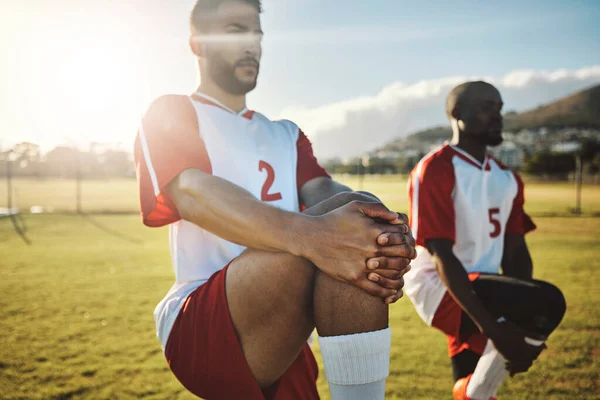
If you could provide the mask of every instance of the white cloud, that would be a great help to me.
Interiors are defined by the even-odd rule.
[[[521,111],[544,104],[600,82],[600,65],[576,70],[561,69],[553,71],[519,70],[511,72],[502,77],[484,76],[456,76],[407,84],[403,82],[395,82],[385,87],[375,96],[354,98],[314,108],[285,108],[279,117],[292,120],[298,124],[314,143],[315,152],[319,158],[345,157],[357,155],[381,145],[395,138],[404,136],[417,130],[447,123],[444,110],[445,98],[451,89],[464,81],[482,79],[495,85],[500,91],[504,99],[505,109]]]

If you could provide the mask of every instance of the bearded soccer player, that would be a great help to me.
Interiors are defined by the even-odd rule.
[[[169,225],[171,250],[176,282],[155,310],[156,330],[172,372],[190,392],[207,399],[317,399],[317,366],[307,341],[316,326],[332,399],[383,399],[388,372],[391,335],[388,323],[388,306],[402,296],[403,276],[416,252],[406,216],[390,211],[372,195],[351,192],[349,188],[332,180],[313,156],[311,144],[299,128],[291,121],[273,121],[246,108],[246,94],[256,87],[261,57],[261,0],[199,0],[192,11],[190,47],[198,62],[202,84],[191,96],[168,95],[155,100],[143,118],[134,149],[143,221],[149,227]],[[308,209],[300,214],[301,205]]]
[[[452,141],[424,157],[411,173],[409,187],[411,227],[417,243],[418,258],[413,263],[412,271],[405,276],[405,292],[424,321],[447,335],[455,382],[453,393],[455,399],[471,399],[486,400],[495,398],[497,389],[506,376],[527,371],[544,347],[544,341],[562,320],[566,307],[562,292],[553,285],[532,278],[532,261],[523,235],[536,227],[524,210],[523,183],[518,175],[487,154],[487,146],[496,146],[502,142],[502,99],[497,89],[487,82],[466,82],[453,89],[447,98],[446,111],[453,129]]]

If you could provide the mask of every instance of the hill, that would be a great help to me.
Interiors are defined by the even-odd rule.
[[[519,113],[511,112],[505,115],[504,130],[510,132],[518,132],[524,129],[536,130],[543,127],[551,129],[574,128],[600,129],[600,84],[563,98],[537,108]],[[404,138],[399,138],[378,149],[393,151],[408,148],[414,148],[420,144],[438,142],[451,138],[451,130],[449,126],[438,126],[414,133]]]
[[[589,88],[535,109],[516,114],[508,115],[505,118],[505,130],[514,132],[523,129],[534,129],[542,127],[561,129],[566,127],[581,128],[591,128],[600,129],[600,84]]]

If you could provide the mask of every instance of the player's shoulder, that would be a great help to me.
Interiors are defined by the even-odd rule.
[[[432,150],[421,159],[415,168],[415,169],[420,171],[422,173],[429,171],[437,171],[442,170],[447,171],[452,168],[452,160],[454,153],[450,145],[444,144]]]
[[[161,132],[179,130],[183,128],[190,128],[197,125],[197,117],[193,105],[188,96],[175,94],[167,94],[159,97],[152,101],[148,107],[142,118],[142,125],[145,130],[149,129],[157,132]]]
[[[147,109],[145,116],[152,116],[157,114],[168,115],[175,113],[180,113],[189,110],[192,106],[191,102],[188,96],[176,94],[167,94],[159,97],[152,101]]]
[[[301,132],[300,128],[293,122],[289,120],[285,119],[275,120],[271,120],[262,114],[255,112],[254,117],[267,123],[270,124],[277,129],[284,131],[291,136],[296,139],[297,139]]]
[[[299,130],[299,129],[298,125],[291,121],[286,119],[282,119],[278,120],[272,121],[273,123],[283,127],[289,130]]]
[[[490,163],[494,163],[502,173],[506,174],[513,177],[519,186],[519,187],[523,187],[524,184],[522,179],[519,173],[513,170],[500,161],[500,160],[493,155],[488,153],[488,159]]]
[[[509,167],[508,167],[497,158],[491,153],[489,153],[488,152],[487,157],[489,161],[495,163],[499,168],[500,169],[504,171],[511,171]]]

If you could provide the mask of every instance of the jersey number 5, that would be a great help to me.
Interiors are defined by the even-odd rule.
[[[267,177],[265,182],[263,185],[261,193],[261,200],[267,202],[281,200],[282,196],[280,192],[274,193],[268,193],[274,183],[275,177],[275,172],[272,166],[268,163],[264,161],[260,160],[259,163],[259,171],[267,170]]]
[[[500,212],[500,208],[493,208],[488,210],[489,216],[489,220],[493,227],[493,231],[489,234],[491,238],[495,238],[499,236],[501,232],[501,224],[499,220],[498,221],[497,216]]]

